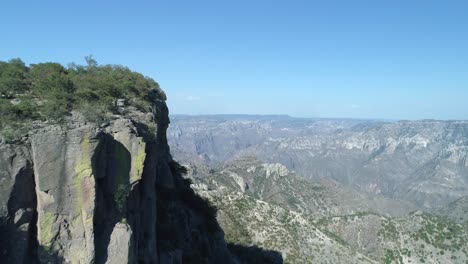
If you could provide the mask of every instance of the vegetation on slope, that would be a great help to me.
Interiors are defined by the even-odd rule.
[[[0,130],[5,134],[21,134],[21,129],[26,130],[33,120],[38,120],[52,122],[59,122],[73,110],[83,113],[88,120],[95,121],[102,120],[106,113],[114,113],[118,110],[117,99],[124,99],[126,103],[135,107],[141,111],[150,111],[150,101],[156,99],[165,99],[165,95],[154,80],[120,65],[99,65],[90,55],[86,59],[87,65],[78,65],[73,63],[66,67],[58,63],[49,62],[27,65],[20,59],[12,59],[7,62],[0,61]]]
[[[192,186],[201,194],[209,198],[219,209],[217,218],[224,231],[228,242],[247,246],[255,244],[266,249],[281,251],[286,263],[308,263],[306,261],[338,263],[366,262],[387,263],[466,263],[468,255],[468,247],[467,223],[457,223],[451,220],[418,211],[398,217],[381,215],[368,206],[362,206],[358,199],[352,199],[348,202],[356,202],[355,207],[343,207],[343,203],[352,196],[343,196],[327,193],[328,187],[306,181],[295,177],[294,173],[281,173],[279,165],[263,163],[255,160],[245,158],[231,162],[203,177],[196,177]]]
[[[325,218],[318,222],[319,226],[327,229],[342,237],[345,241],[355,248],[373,259],[388,263],[466,263],[468,254],[468,236],[462,225],[456,223],[448,219],[417,211],[407,216],[403,217],[390,218],[371,213],[351,216],[337,216]]]
[[[245,246],[256,245],[268,250],[281,252],[285,263],[372,263],[373,261],[351,248],[339,237],[324,229],[318,229],[314,222],[314,218],[304,212],[308,210],[303,201],[307,195],[302,192],[292,174],[288,174],[279,164],[264,164],[255,160],[244,159],[222,168],[202,178],[195,178],[192,186],[199,194],[210,199],[215,206],[219,209],[217,218],[225,233],[225,238],[228,243]],[[318,188],[312,188],[309,192],[316,192]],[[291,191],[291,195],[286,194]]]

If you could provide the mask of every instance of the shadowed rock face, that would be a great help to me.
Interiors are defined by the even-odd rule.
[[[23,146],[5,145],[0,145],[0,238],[0,259],[6,263],[25,263],[29,258],[33,258],[35,253],[33,249],[35,241],[31,238],[35,228],[33,223],[36,217],[35,211],[36,205],[36,198],[34,194],[34,183],[32,165],[30,161],[30,154],[28,148]]]
[[[4,143],[0,145],[0,257],[8,263],[218,263],[236,263],[236,259],[229,251],[222,231],[216,221],[216,214],[206,214],[202,211],[207,205],[187,187],[178,171],[172,170],[170,166],[172,160],[166,138],[166,130],[169,124],[168,110],[164,101],[153,100],[153,113],[143,113],[133,110],[124,116],[117,116],[105,126],[99,126],[76,119],[69,120],[65,126],[45,125],[33,131],[22,142]],[[165,197],[161,190],[172,195]],[[174,231],[165,235],[158,232]],[[200,201],[195,207],[193,201]]]

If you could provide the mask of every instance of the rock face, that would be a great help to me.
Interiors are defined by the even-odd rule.
[[[34,176],[36,184],[38,225],[37,232],[39,245],[45,247],[39,253],[43,261],[48,260],[48,251],[60,252],[67,261],[76,262],[80,260],[87,262],[91,261],[94,256],[94,236],[93,225],[95,206],[96,184],[95,177],[91,163],[91,158],[99,143],[96,132],[92,133],[92,128],[87,126],[64,131],[58,129],[46,130],[33,135],[31,139],[32,159],[34,166]]]
[[[1,231],[0,257],[10,263],[180,263],[184,262],[205,263],[233,262],[235,258],[229,253],[222,231],[216,223],[206,228],[213,220],[197,210],[204,205],[190,205],[193,193],[187,192],[181,175],[174,168],[166,138],[166,130],[169,124],[168,111],[164,100],[154,100],[152,107],[154,113],[142,113],[135,110],[121,116],[116,116],[107,124],[100,126],[77,119],[71,119],[63,126],[45,125],[30,132],[29,137],[21,142],[0,144],[0,209]],[[168,234],[159,233],[168,230],[175,231]]]

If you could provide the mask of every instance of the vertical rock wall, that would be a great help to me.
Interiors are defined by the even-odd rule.
[[[40,259],[44,262],[54,260],[49,259],[50,252],[56,252],[66,260],[75,263],[80,261],[87,263],[92,261],[94,254],[94,232],[93,227],[95,206],[96,184],[95,177],[92,167],[92,158],[99,143],[96,130],[89,126],[85,126],[74,129],[63,130],[57,127],[52,127],[38,132],[31,137],[32,161],[34,165],[34,173],[37,202],[37,241],[42,248],[39,252]]]
[[[168,110],[164,101],[154,100],[152,113],[133,112],[116,118],[104,127],[77,121],[61,126],[46,126],[31,133],[29,138],[23,142],[0,145],[0,230],[2,237],[0,256],[10,263],[137,263],[218,263],[222,261],[233,262],[227,249],[223,234],[214,217],[205,213],[204,201],[198,198],[171,165],[172,161],[166,137],[166,131],[169,123]],[[159,234],[158,230],[166,234]]]

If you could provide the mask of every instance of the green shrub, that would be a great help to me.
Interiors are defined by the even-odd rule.
[[[82,102],[81,104],[76,107],[79,112],[82,113],[85,118],[85,119],[98,124],[104,122],[108,121],[107,113],[109,112],[107,107],[105,103],[99,102],[93,104],[89,102]]]
[[[22,93],[26,92],[29,88],[28,81],[26,77],[28,70],[29,70],[21,59],[12,59],[8,62],[0,62],[0,97],[7,98],[12,97],[18,93]]]

